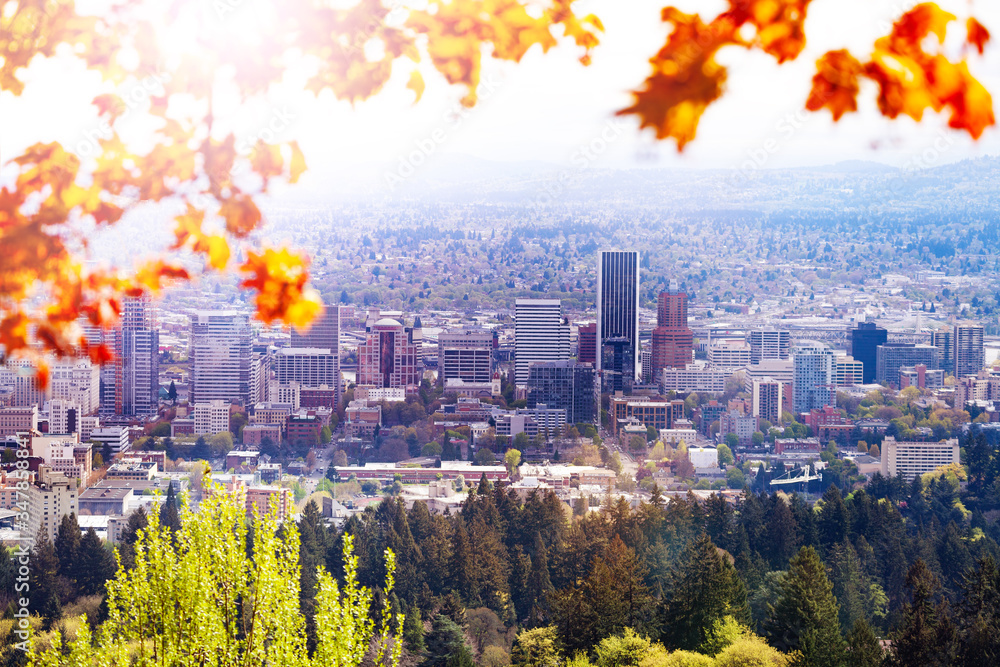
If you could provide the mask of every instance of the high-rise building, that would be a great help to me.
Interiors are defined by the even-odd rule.
[[[442,386],[452,379],[459,379],[464,382],[482,384],[491,382],[493,372],[493,334],[490,330],[476,329],[454,329],[438,334],[438,352],[439,382]]]
[[[358,345],[358,385],[375,388],[405,388],[409,386],[419,386],[423,373],[423,362],[421,350],[422,333],[418,327],[405,327],[395,319],[384,317],[376,321],[367,328],[365,342]]]
[[[782,402],[783,391],[781,382],[768,378],[752,381],[752,416],[766,420],[773,424],[779,424],[781,420]]]
[[[955,359],[954,328],[950,326],[943,326],[931,333],[931,344],[938,348],[940,369],[953,374],[955,370]]]
[[[661,292],[658,297],[657,312],[657,324],[652,333],[652,353],[651,364],[653,377],[660,377],[663,369],[683,369],[692,362],[693,342],[693,333],[688,326],[687,295],[680,291],[676,280],[671,280],[667,291]]]
[[[793,409],[796,414],[806,413],[815,408],[819,408],[832,403],[835,398],[832,382],[833,378],[834,357],[833,350],[824,344],[814,341],[803,341],[792,350],[793,362]]]
[[[639,256],[637,251],[601,251],[598,259],[597,300],[597,368],[604,379],[604,384],[611,391],[630,391],[633,383],[641,379],[641,361],[639,355],[638,307],[639,303]]]
[[[708,361],[714,366],[718,368],[735,369],[745,367],[751,364],[751,351],[749,345],[743,341],[724,340],[712,344],[707,351]]]
[[[73,402],[78,407],[80,415],[89,415],[98,411],[100,403],[100,367],[94,364],[88,359],[77,359],[73,360],[60,360],[51,365],[49,382],[52,399]]]
[[[596,322],[578,325],[578,350],[577,359],[582,363],[590,363],[596,366],[597,352],[597,326]]]
[[[323,314],[315,320],[307,332],[300,332],[293,327],[291,334],[291,348],[302,348],[326,349],[331,352],[334,362],[334,383],[328,386],[334,388],[339,401],[342,385],[340,362],[340,338],[342,311],[340,306],[325,304]]]
[[[214,400],[206,402],[193,404],[193,414],[195,434],[202,435],[226,432],[230,430],[230,405],[227,401],[219,400]]]
[[[49,434],[73,434],[79,431],[81,411],[77,405],[72,401],[60,399],[53,399],[49,401],[48,408]]]
[[[880,383],[893,384],[897,383],[899,378],[899,372],[902,367],[911,367],[921,364],[925,365],[929,370],[938,370],[940,351],[936,346],[904,343],[885,343],[877,347],[876,381]]]
[[[28,521],[26,537],[31,540],[36,539],[40,531],[44,533],[50,541],[54,541],[63,517],[72,514],[78,514],[78,502],[76,481],[52,470],[51,466],[43,464],[39,466],[37,481],[28,487],[27,497],[28,503]]]
[[[43,407],[46,393],[38,388],[36,380],[37,369],[31,361],[23,359],[7,359],[4,365],[0,367],[0,389],[6,390],[8,396],[7,407]]]
[[[324,386],[333,387],[339,378],[337,356],[330,349],[324,348],[295,347],[279,349],[274,357],[275,367],[275,381],[281,385],[286,385],[296,382],[303,386],[314,387]]]
[[[767,359],[788,360],[791,345],[790,332],[782,330],[770,329],[748,331],[746,338],[751,350],[751,364],[759,364],[763,360]]]
[[[597,416],[597,407],[599,399],[599,385],[596,381],[594,368],[590,365],[571,360],[553,362],[539,363],[530,366],[527,382],[527,408],[534,408],[538,405],[544,405],[549,408],[564,409],[568,423],[594,423]]]
[[[248,314],[236,311],[199,311],[191,315],[191,330],[189,348],[189,357],[191,361],[190,404],[202,403],[214,400],[237,402],[244,406],[253,405],[252,386],[252,332]]]
[[[887,330],[877,326],[876,322],[860,322],[855,329],[850,330],[851,344],[851,356],[862,363],[863,369],[860,384],[869,384],[876,381],[877,373],[877,347],[886,343],[888,334]]]
[[[954,370],[955,377],[975,376],[985,366],[984,327],[976,325],[955,325],[953,334],[955,363]]]
[[[156,415],[159,404],[159,337],[156,325],[155,306],[149,296],[127,298],[123,300],[120,325],[114,332],[115,338],[115,401],[113,414],[127,417]]]
[[[515,383],[523,386],[527,381],[531,364],[565,360],[570,357],[570,328],[567,320],[562,316],[560,299],[517,299],[515,303]]]

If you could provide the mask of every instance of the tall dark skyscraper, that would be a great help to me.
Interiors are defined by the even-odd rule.
[[[630,392],[633,383],[638,380],[641,373],[641,364],[639,358],[638,327],[639,271],[639,256],[637,251],[601,251],[598,264],[597,309],[597,367],[604,377],[604,385],[608,390]]]
[[[984,327],[976,325],[955,325],[953,334],[955,363],[954,374],[956,378],[976,375],[985,365]]]
[[[876,322],[860,322],[856,328],[851,330],[851,355],[855,360],[863,362],[863,373],[862,384],[868,384],[875,382],[877,373],[877,350],[878,346],[886,343],[888,333],[886,329],[877,326]]]
[[[651,368],[653,380],[659,382],[661,369],[668,368],[683,369],[692,361],[693,341],[693,333],[687,323],[687,294],[680,291],[676,280],[671,280],[668,290],[660,293],[658,299],[657,326],[652,333],[652,345]]]

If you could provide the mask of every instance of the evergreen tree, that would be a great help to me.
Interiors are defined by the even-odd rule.
[[[787,502],[775,493],[771,500],[771,507],[768,513],[767,534],[767,553],[772,569],[781,569],[785,567],[795,552],[797,539],[797,526],[791,510]]]
[[[918,559],[911,567],[907,575],[906,586],[910,593],[910,602],[904,607],[902,621],[894,642],[895,657],[900,667],[929,667],[953,665],[955,652],[953,627],[947,602],[941,596],[939,580],[929,569],[922,559]]]
[[[1000,664],[1000,574],[992,557],[978,561],[976,568],[967,572],[962,586],[964,593],[960,608],[961,627],[959,629],[959,663],[969,667],[983,667]]]
[[[203,435],[199,436],[195,443],[194,447],[192,448],[191,455],[193,460],[207,460],[211,459],[211,450]]]
[[[742,624],[749,624],[750,617],[745,588],[735,569],[728,560],[728,554],[723,556],[705,532],[690,543],[679,562],[671,571],[666,589],[666,595],[660,605],[661,636],[664,644],[673,649],[695,650],[704,643],[715,622],[729,615]]]
[[[105,546],[91,527],[82,537],[79,553],[80,562],[78,576],[79,594],[85,596],[104,594],[106,582],[115,575],[116,567],[114,559],[111,553]]]
[[[40,616],[43,621],[43,630],[49,630],[52,626],[61,616],[61,607],[58,592],[59,585],[58,580],[60,564],[54,546],[49,540],[44,527],[39,529],[30,557],[29,594],[29,608],[31,613]]]
[[[135,558],[135,550],[134,546],[138,536],[138,531],[146,529],[148,525],[148,518],[144,509],[141,507],[130,515],[121,536],[118,546],[118,550],[121,562],[121,567],[126,570],[130,570],[134,566]]]
[[[53,546],[59,563],[58,573],[69,590],[76,591],[78,574],[80,569],[79,555],[81,540],[81,531],[75,514],[63,515]]]
[[[473,661],[471,652],[465,643],[462,628],[445,615],[439,614],[435,617],[431,631],[425,636],[425,647],[424,658],[419,667],[473,667]]]
[[[532,623],[538,623],[543,619],[548,609],[547,598],[548,594],[553,588],[550,578],[548,568],[547,551],[540,533],[536,532],[535,537],[534,553],[531,559],[531,568],[527,584],[527,590],[530,603],[530,611]]]
[[[423,621],[422,622],[419,608],[414,604],[408,609],[404,622],[403,637],[406,649],[411,653],[415,655],[421,655],[425,649]]]
[[[177,389],[173,379],[170,383],[168,391],[168,399],[175,405],[178,397]]]
[[[880,667],[883,661],[883,653],[880,643],[868,622],[863,618],[859,618],[854,624],[847,636],[848,650],[846,667]]]
[[[824,548],[829,549],[832,545],[840,543],[846,538],[850,522],[849,514],[839,489],[836,485],[832,485],[823,493],[822,506],[817,519],[817,525],[820,541]]]
[[[771,609],[765,628],[770,644],[785,652],[796,650],[802,653],[802,664],[811,667],[840,667],[844,660],[845,646],[839,625],[839,609],[823,564],[813,547],[804,547],[790,560],[789,568],[782,582],[780,596],[776,605]]]
[[[181,528],[181,522],[179,517],[178,504],[178,500],[174,491],[173,480],[168,485],[168,492],[165,500],[160,509],[159,518],[160,525],[171,532],[172,534],[176,534]]]

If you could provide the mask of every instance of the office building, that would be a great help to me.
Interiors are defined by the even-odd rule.
[[[157,415],[159,403],[159,336],[157,328],[155,306],[151,297],[145,295],[138,297],[126,297],[122,302],[119,324],[112,329],[101,333],[102,342],[113,352],[114,359],[101,367],[99,372],[100,384],[99,391],[100,415],[106,419],[118,418],[147,417]]]
[[[665,368],[660,371],[659,381],[660,391],[665,394],[671,391],[682,393],[696,392],[701,393],[724,393],[726,382],[731,375],[729,371],[707,367],[703,362],[691,363],[684,369]]]
[[[591,323],[581,324],[578,328],[578,350],[577,359],[582,363],[590,363],[596,367],[597,339],[597,325],[595,321]]]
[[[230,431],[230,403],[220,400],[215,400],[206,402],[193,404],[194,434],[201,435],[222,433]]]
[[[80,421],[82,414],[80,410],[74,402],[71,401],[54,399],[48,402],[48,432],[52,434],[74,434],[79,431]]]
[[[669,400],[660,400],[640,397],[612,396],[610,400],[610,412],[612,433],[616,436],[620,428],[630,423],[641,423],[644,427],[653,426],[656,431],[672,428],[677,421],[684,419],[684,401],[679,399]]]
[[[758,417],[750,415],[744,415],[740,410],[729,410],[721,415],[719,421],[719,442],[725,442],[728,434],[734,434],[737,438],[739,447],[747,448],[752,446],[752,434],[758,430]]]
[[[339,379],[339,366],[336,354],[332,353],[329,348],[315,348],[298,347],[278,349],[274,357],[275,381],[280,385],[288,385],[292,383],[298,383],[302,386],[313,387],[325,386],[329,387],[335,386]]]
[[[661,377],[662,369],[684,369],[693,361],[693,333],[687,324],[687,294],[680,291],[676,280],[671,280],[668,290],[659,294],[657,306],[657,324],[652,333],[652,355],[651,364],[654,377]]]
[[[517,299],[515,305],[515,383],[523,386],[527,381],[531,364],[567,360],[570,356],[570,326],[561,313],[561,302],[557,299]]]
[[[954,374],[955,364],[954,327],[944,325],[931,333],[931,344],[939,349],[939,368],[947,373]]]
[[[975,376],[985,366],[984,327],[976,325],[955,325],[953,334],[955,363],[954,370],[955,377]]]
[[[4,407],[0,408],[0,437],[16,435],[18,433],[28,433],[26,432],[37,430],[39,415],[37,406],[33,405],[29,407]]]
[[[192,404],[218,400],[236,402],[244,406],[253,405],[252,377],[253,373],[252,334],[249,317],[246,313],[235,311],[201,311],[192,314],[189,356],[191,362],[190,393],[189,399]]]
[[[944,378],[945,372],[942,370],[929,370],[923,365],[918,365],[913,367],[901,367],[899,374],[899,386],[900,390],[910,386],[916,387],[920,389],[937,390],[944,387]],[[959,391],[956,386],[956,393]],[[956,401],[956,406],[960,404]]]
[[[995,376],[985,371],[980,371],[975,377],[969,376],[957,378],[955,390],[955,408],[960,407],[971,401],[1000,401],[1000,376]]]
[[[813,341],[806,341],[796,346],[792,351],[793,361],[793,409],[796,414],[806,413],[815,408],[830,404],[836,399],[832,384],[834,361],[833,351],[825,344]]]
[[[37,370],[31,361],[23,359],[7,359],[4,365],[0,367],[0,390],[4,390],[7,394],[6,407],[28,407],[35,406],[40,408],[44,405],[46,393],[38,388],[36,381]]]
[[[850,330],[851,346],[851,356],[862,363],[863,369],[860,384],[869,384],[876,381],[877,373],[877,347],[887,343],[888,333],[886,329],[877,326],[876,322],[860,322],[856,328]]]
[[[598,415],[597,408],[599,404],[599,385],[596,381],[595,369],[589,364],[580,363],[572,360],[535,364],[530,367],[527,382],[527,407],[532,409],[539,405],[544,405],[550,408],[565,410],[568,423],[596,423]]]
[[[941,466],[952,464],[959,464],[959,443],[957,438],[939,442],[897,442],[893,436],[885,436],[881,449],[881,471],[884,476],[891,477],[901,475],[908,481],[912,481],[915,477],[932,471]]]
[[[597,283],[597,368],[607,389],[615,391],[630,391],[633,383],[640,380],[641,368],[639,353],[638,309],[639,305],[639,254],[635,251],[601,251],[599,255]]]
[[[752,380],[752,416],[766,420],[775,425],[780,423],[781,419],[783,392],[781,383],[769,378]]]
[[[63,517],[72,514],[78,514],[77,486],[75,480],[53,471],[50,465],[41,464],[38,469],[37,481],[29,486],[27,491],[28,509],[28,521],[26,538],[33,541],[42,530],[50,541],[54,541]]]
[[[454,329],[442,332],[438,336],[438,381],[442,386],[447,384],[449,380],[458,379],[468,383],[489,384],[493,374],[493,347],[494,339],[492,331],[479,329]]]
[[[715,367],[725,369],[734,369],[744,367],[751,364],[752,357],[750,346],[744,341],[723,340],[713,344],[707,350],[708,361]]]
[[[423,374],[423,362],[421,349],[422,333],[419,327],[404,327],[401,322],[391,318],[385,317],[377,320],[367,328],[365,341],[358,346],[358,366],[357,385],[378,388],[396,388],[419,387]]]
[[[904,343],[885,343],[877,347],[876,382],[887,384],[898,382],[900,368],[919,365],[924,365],[930,370],[938,370],[940,351],[936,346]]]
[[[772,359],[779,360],[788,360],[791,346],[790,332],[786,331],[773,329],[748,331],[746,339],[750,347],[752,364],[759,364],[764,360]]]
[[[834,358],[833,375],[833,384],[838,387],[848,387],[863,383],[863,362],[857,360],[850,356],[839,355]]]
[[[94,364],[88,359],[78,359],[76,360],[59,360],[51,364],[49,383],[51,400],[61,400],[74,403],[78,408],[80,415],[92,415],[98,411],[100,404],[100,367]]]
[[[324,304],[324,312],[315,319],[309,329],[305,331],[301,331],[293,327],[291,331],[291,348],[317,348],[330,350],[334,355],[339,355],[340,339],[340,307]]]

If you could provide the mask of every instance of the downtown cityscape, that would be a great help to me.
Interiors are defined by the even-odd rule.
[[[880,6],[862,1],[750,0],[609,3],[605,0],[55,1],[0,1],[0,143],[0,667],[188,667],[907,667],[1000,665],[1000,147],[990,91],[1000,88],[1000,53],[991,42],[1000,9],[979,0]]]

